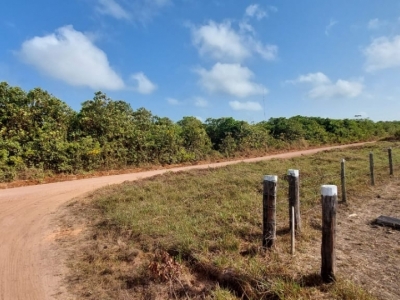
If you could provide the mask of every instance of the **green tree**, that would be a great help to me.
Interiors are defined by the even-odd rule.
[[[189,159],[195,161],[203,159],[210,153],[211,149],[211,141],[201,121],[194,117],[184,117],[182,120],[178,121],[178,125],[181,126],[181,136],[183,140],[183,145],[188,153]]]
[[[228,140],[229,140],[230,149],[234,149],[236,151],[239,142],[242,134],[242,130],[243,126],[248,123],[242,121],[238,121],[231,117],[226,117],[224,118],[217,118],[219,119],[208,118],[205,123],[206,132],[210,138],[212,143],[215,150],[219,150],[221,145],[222,145],[225,138],[229,136]]]

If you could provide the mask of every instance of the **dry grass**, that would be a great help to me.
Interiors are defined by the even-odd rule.
[[[339,204],[339,215],[344,214],[363,204],[365,199],[373,197],[376,190],[369,187],[368,153],[373,150],[375,157],[377,189],[385,182],[397,180],[387,176],[387,147],[393,147],[395,167],[400,163],[399,143],[383,142],[359,148],[329,151],[312,156],[283,160],[274,160],[250,164],[240,164],[222,168],[161,175],[150,179],[109,187],[98,191],[82,202],[74,202],[70,208],[76,214],[89,220],[80,244],[72,246],[69,282],[71,289],[79,298],[96,299],[376,299],[362,287],[363,281],[353,282],[339,273],[337,282],[329,285],[323,284],[318,277],[321,216],[319,188],[321,184],[340,184],[340,159],[345,158],[347,162],[348,204]],[[266,252],[261,249],[262,179],[263,174],[279,174],[277,214],[277,239],[276,248]],[[303,227],[302,234],[297,242],[296,257],[290,256],[290,236],[288,229],[287,183],[283,178],[288,168],[299,168],[301,176],[301,207]]]

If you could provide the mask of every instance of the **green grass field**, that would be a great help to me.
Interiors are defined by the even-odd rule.
[[[388,179],[387,147],[393,147],[395,171],[400,162],[400,143],[380,142],[361,147],[323,152],[315,155],[283,160],[278,159],[250,164],[242,163],[221,168],[167,174],[136,182],[129,182],[103,189],[90,196],[89,205],[82,210],[92,222],[90,239],[71,263],[76,285],[75,292],[81,295],[89,288],[93,291],[85,296],[89,299],[324,299],[375,299],[372,295],[339,275],[335,284],[323,284],[318,276],[320,265],[310,265],[307,257],[321,255],[312,251],[321,241],[321,225],[320,188],[321,184],[336,184],[340,192],[340,160],[346,158],[348,204],[339,203],[338,211],[347,209],[373,193],[370,183],[368,154],[373,150],[375,161],[376,185],[382,185]],[[278,175],[277,218],[277,236],[276,247],[272,250],[264,251],[261,246],[262,232],[262,177],[267,174]],[[288,186],[285,176],[288,169],[300,169],[300,196],[303,227],[301,235],[296,242],[296,257],[290,256],[290,241],[287,192]]]

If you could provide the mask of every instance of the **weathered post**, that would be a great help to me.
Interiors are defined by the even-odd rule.
[[[263,183],[263,235],[262,246],[265,248],[270,248],[274,246],[276,238],[276,193],[278,176],[274,175],[265,175]]]
[[[341,164],[341,182],[342,196],[341,198],[344,203],[348,202],[347,201],[346,187],[345,172],[345,159],[342,159]]]
[[[392,148],[390,148],[392,147],[388,148],[388,153],[389,165],[390,175],[393,175],[393,168],[392,153]]]
[[[336,246],[336,217],[337,195],[337,185],[322,185],[321,188],[322,210],[322,233],[321,256],[322,260],[321,271],[321,276],[323,281],[327,283],[331,282],[335,280],[336,262],[335,248]]]
[[[371,185],[375,185],[374,168],[374,161],[373,152],[370,152],[369,156],[370,164],[370,173],[371,181]]]
[[[299,170],[292,169],[288,169],[288,180],[289,186],[288,190],[289,202],[289,217],[290,227],[291,229],[293,225],[292,220],[292,207],[294,207],[294,227],[297,234],[301,234],[301,216],[300,211],[299,188]]]
[[[295,251],[295,229],[293,225],[291,228],[291,254],[294,255]],[[294,224],[294,208],[292,205],[291,212],[292,210],[291,219],[291,223]]]

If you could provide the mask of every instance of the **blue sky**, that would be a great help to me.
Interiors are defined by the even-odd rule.
[[[5,0],[0,2],[0,80],[27,90],[39,86],[69,104],[74,110],[79,110],[82,102],[93,98],[94,92],[100,90],[113,99],[128,101],[134,109],[145,107],[157,115],[169,117],[176,122],[184,116],[195,116],[201,119],[230,116],[251,122],[256,122],[273,117],[287,117],[298,115],[338,118],[353,118],[355,114],[375,120],[400,120],[400,2],[392,0],[291,0],[250,1],[240,0],[71,0],[65,1],[43,0]]]

